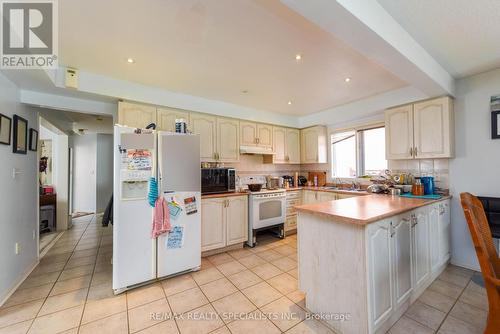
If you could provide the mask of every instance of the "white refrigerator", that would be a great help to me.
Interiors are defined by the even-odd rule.
[[[153,280],[199,269],[201,264],[201,208],[200,139],[198,135],[180,134],[165,132],[158,132],[135,134],[134,128],[115,126],[114,137],[115,150],[114,157],[113,257],[113,290],[118,293]],[[157,238],[152,238],[152,230],[153,208],[148,204],[149,181],[151,176],[157,177],[158,191],[168,202],[175,204],[175,210],[171,210],[170,222],[172,227],[171,231],[161,235]]]

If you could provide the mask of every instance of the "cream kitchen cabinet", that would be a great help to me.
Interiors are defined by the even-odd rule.
[[[453,105],[453,101],[447,97],[426,101],[414,104],[413,114],[414,122],[414,149],[413,154],[415,158],[450,158],[453,154],[454,132],[454,126],[452,109]]]
[[[453,101],[448,97],[440,98],[402,106],[390,109],[385,112],[386,148],[386,156],[387,160],[408,159],[449,158],[453,156],[454,129],[453,116]]]
[[[374,223],[367,227],[366,232],[366,237],[367,243],[366,248],[368,267],[368,280],[369,304],[371,313],[370,320],[373,330],[372,332],[389,318],[394,309],[393,288],[395,284],[394,282],[393,265],[394,259],[392,241],[391,235],[392,231],[392,221],[389,219]]]
[[[413,159],[413,105],[402,106],[385,111],[386,155],[387,160],[402,159]]]
[[[196,134],[200,135],[200,157],[201,161],[214,161],[217,159],[216,152],[216,141],[217,119],[215,116],[211,116],[206,114],[196,113],[191,113],[189,122],[192,132]]]
[[[216,143],[217,143],[215,155],[217,160],[224,162],[234,162],[239,161],[239,132],[240,128],[239,121],[235,119],[226,118],[218,117],[217,120]]]
[[[248,200],[246,195],[240,196],[222,197],[202,199],[201,212],[202,227],[201,229],[202,251],[207,251],[225,247],[246,241],[248,237]]]
[[[201,229],[202,251],[206,251],[226,247],[226,227],[225,223],[226,209],[225,205],[226,201],[226,198],[211,198],[207,199],[202,199],[201,208]]]
[[[439,255],[439,263],[441,266],[446,264],[449,260],[451,256],[451,225],[450,204],[450,200],[446,200],[438,203],[437,205],[439,209],[438,224],[438,235],[439,243],[438,241]]]
[[[228,246],[236,244],[245,242],[248,238],[248,200],[247,196],[239,196],[235,197],[228,197],[226,200],[226,245]]]
[[[271,153],[273,146],[273,126],[267,124],[257,123],[252,122],[240,121],[240,145],[245,146],[254,146],[266,149]]]
[[[273,145],[273,127],[270,125],[257,123],[257,146],[269,149],[272,149]]]
[[[257,124],[252,122],[240,121],[240,145],[245,146],[257,146]]]
[[[327,148],[328,144],[327,135],[327,130],[325,126],[316,126],[300,130],[301,140],[300,146],[301,154],[301,163],[327,163]]]
[[[366,229],[366,250],[368,270],[368,289],[370,316],[370,333],[375,333],[411,296],[413,290],[412,281],[412,244],[411,240],[412,234],[412,220],[410,214],[403,214],[371,224]]]
[[[118,124],[131,127],[138,128],[144,128],[152,123],[156,123],[157,119],[157,111],[155,106],[146,105],[120,101],[118,104]]]
[[[414,210],[412,218],[413,252],[413,262],[414,272],[413,274],[415,289],[425,286],[426,283],[430,276],[430,237],[428,207],[425,207]]]
[[[300,131],[296,129],[280,127],[273,127],[273,149],[274,155],[270,156],[270,158],[265,157],[264,161],[265,163],[286,164],[300,164]]]
[[[300,164],[300,130],[297,129],[287,128],[286,131],[285,150],[286,154],[285,158],[289,164]]]
[[[184,119],[187,124],[189,121],[189,112],[177,109],[159,108],[157,110],[157,130],[175,132],[175,119]],[[189,129],[189,123],[188,126]]]
[[[286,141],[287,135],[286,137],[287,129],[282,127],[273,127],[273,135],[274,139],[273,144],[273,151],[274,153],[272,161],[274,163],[287,163]]]

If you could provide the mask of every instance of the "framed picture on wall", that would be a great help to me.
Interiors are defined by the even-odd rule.
[[[38,143],[38,131],[32,128],[30,128],[29,133],[29,150],[32,151],[37,151]]]
[[[492,111],[491,114],[492,134],[492,139],[500,139],[500,126],[499,128],[500,120],[500,110],[496,110],[498,111]]]
[[[13,120],[14,120],[13,125],[13,153],[22,154],[27,154],[28,126],[28,121],[25,119],[17,115],[14,115]]]
[[[9,145],[10,145],[11,141],[11,127],[12,119],[2,114],[0,114],[0,144]]]

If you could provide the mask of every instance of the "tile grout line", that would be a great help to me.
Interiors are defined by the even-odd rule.
[[[31,330],[33,325],[39,314],[46,302],[49,297],[51,292],[58,281],[58,280],[62,274],[66,265],[71,257],[71,256],[66,260],[65,265],[61,271],[60,272],[57,279],[56,280],[53,284],[49,292],[45,298],[40,308],[36,314],[26,333],[27,333]],[[84,232],[82,234],[75,245],[71,254],[73,254],[76,247],[80,241],[88,227],[90,223],[90,221],[85,228]],[[54,313],[45,314],[47,315],[52,314],[57,312],[53,312]],[[66,308],[65,310],[69,309],[70,308]],[[58,312],[64,310],[59,310]],[[45,255],[46,256],[47,252]]]
[[[92,271],[90,281],[84,303],[82,313],[80,317],[80,320],[77,327],[79,332],[82,325],[83,317],[84,317],[85,311],[87,304],[88,298],[89,292],[90,294],[91,285],[95,272],[96,265],[97,263],[97,259],[101,245],[100,246],[102,239],[102,231],[100,231],[99,234],[100,235],[99,240],[99,246],[96,248],[98,249],[94,262],[93,270]],[[95,219],[97,225],[97,215],[94,215],[84,232],[85,235],[85,233],[92,222]],[[79,241],[77,245],[81,242]]]

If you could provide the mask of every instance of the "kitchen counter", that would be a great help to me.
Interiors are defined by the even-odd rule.
[[[418,199],[379,194],[372,194],[364,193],[365,196],[358,196],[340,200],[305,205],[295,206],[296,210],[300,212],[305,212],[330,218],[336,222],[364,225],[372,223],[395,215],[450,198],[449,195],[437,200]]]
[[[388,195],[371,194],[294,207],[298,212],[297,226],[298,236],[298,288],[306,294],[306,306],[312,313],[326,315],[339,314],[339,318],[347,317],[348,321],[340,321],[334,318],[324,320],[337,332],[345,334],[371,334],[386,333],[408,308],[445,269],[450,257],[450,196],[437,200],[415,199]]]
[[[295,188],[293,189],[298,189],[314,191],[328,192],[335,193],[352,195],[361,196],[370,194],[366,191],[364,190],[356,191],[358,190],[340,189],[332,189],[327,186],[328,187],[320,187],[307,186],[303,187]]]
[[[231,197],[236,196],[248,196],[249,192],[245,191],[246,192],[234,192],[228,193],[210,194],[206,194],[201,196],[202,199],[213,198]]]

